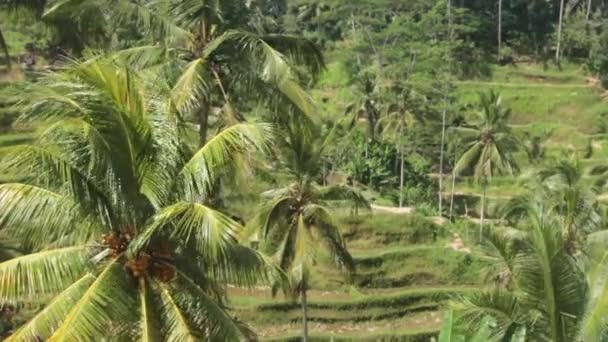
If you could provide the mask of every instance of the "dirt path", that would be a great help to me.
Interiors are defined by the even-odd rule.
[[[389,334],[401,331],[431,331],[439,328],[441,323],[441,312],[423,312],[425,313],[411,314],[398,319],[380,321],[339,323],[309,323],[310,335],[323,335],[354,336],[361,337],[366,336],[380,335],[384,333]],[[282,324],[284,325],[262,326],[254,326],[254,331],[262,338],[289,336],[296,336],[301,333],[302,328],[300,324]]]
[[[410,214],[414,213],[415,209],[416,208],[410,207],[393,207],[381,206],[373,204],[371,206],[373,212],[389,213],[396,214]]]
[[[493,86],[502,87],[525,88],[537,87],[544,88],[564,88],[568,89],[570,88],[575,89],[588,88],[592,86],[588,84],[565,84],[543,83],[512,83],[494,82],[472,81],[457,81],[456,84],[465,85],[472,85]]]

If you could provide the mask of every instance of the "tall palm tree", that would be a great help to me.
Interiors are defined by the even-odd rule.
[[[222,286],[226,284],[251,285],[263,276],[264,259],[256,252],[237,243],[240,226],[223,213],[210,207],[207,198],[219,176],[232,167],[239,153],[266,148],[269,126],[242,124],[229,127],[212,138],[206,146],[190,155],[185,148],[170,106],[156,84],[151,88],[128,68],[96,60],[69,67],[60,73],[48,75],[24,97],[24,121],[44,127],[34,144],[2,148],[0,166],[4,172],[19,172],[25,181],[0,185],[0,220],[3,232],[25,243],[34,252],[0,263],[0,303],[25,303],[49,299],[47,306],[9,337],[9,341],[41,340],[72,341],[91,341],[114,337],[132,340],[238,340],[251,338],[251,331],[230,316],[224,307]]]
[[[482,241],[486,202],[486,189],[493,176],[504,174],[513,174],[516,169],[516,165],[511,153],[518,147],[518,141],[507,124],[512,110],[502,107],[500,96],[493,92],[486,94],[481,92],[480,96],[479,111],[477,111],[478,121],[469,127],[457,127],[452,129],[461,136],[465,149],[455,166],[455,174],[472,173],[475,180],[481,185],[482,189],[480,220],[480,241]]]
[[[497,35],[498,49],[498,60],[500,61],[501,57],[502,43],[502,24],[503,0],[498,0],[498,31]]]
[[[215,107],[221,109],[220,121],[224,123],[243,120],[238,111],[250,105],[250,100],[268,103],[273,110],[280,113],[285,106],[293,106],[309,116],[316,112],[310,96],[300,86],[301,79],[314,80],[324,66],[322,54],[312,42],[303,38],[289,35],[260,33],[249,26],[250,2],[245,0],[227,1],[191,1],[187,0],[171,1],[167,0],[134,2],[130,1],[99,0],[94,3],[99,9],[113,11],[117,21],[131,22],[136,18],[140,31],[146,35],[150,44],[133,47],[120,52],[117,56],[127,59],[135,66],[149,69],[158,74],[160,69],[173,74],[178,73],[173,90],[174,103],[181,114],[194,117],[199,127],[199,138],[201,147],[207,140],[210,117]],[[92,6],[87,2],[78,3],[62,2],[56,10],[79,13],[82,6]],[[296,70],[295,66],[304,68]]]
[[[366,133],[368,141],[373,141],[376,137],[377,130],[379,129],[378,123],[380,119],[381,112],[380,103],[380,96],[378,86],[374,81],[371,75],[364,73],[354,82],[356,82],[353,88],[356,94],[355,96],[356,100],[346,106],[346,114],[351,114],[351,127],[355,126],[360,119],[364,119],[366,122]]]
[[[564,13],[564,6],[565,0],[560,0],[558,25],[557,38],[556,54],[555,56],[557,65],[560,66],[561,43],[562,33]]]
[[[398,153],[399,167],[399,207],[403,207],[403,190],[405,179],[404,169],[405,159],[405,136],[406,130],[417,122],[421,122],[423,118],[416,109],[416,101],[425,100],[411,89],[403,88],[397,85],[391,92],[391,98],[387,101],[376,124],[379,130],[381,130],[383,138],[387,139],[394,142]]]
[[[286,175],[291,183],[283,187],[271,190],[262,195],[267,198],[258,216],[262,229],[261,234],[268,243],[268,252],[277,258],[280,269],[290,276],[290,286],[284,287],[284,291],[300,297],[303,311],[303,338],[306,342],[308,338],[307,309],[307,292],[309,285],[310,270],[314,263],[319,244],[324,245],[328,248],[336,264],[349,272],[354,272],[354,262],[346,247],[328,206],[333,202],[351,201],[361,207],[369,208],[369,204],[358,192],[346,185],[322,186],[318,183],[322,170],[323,154],[331,143],[332,133],[323,139],[313,136],[313,131],[298,123],[291,123],[287,126],[280,146],[283,146],[280,163],[281,169],[286,171]],[[278,290],[276,285],[272,291]]]
[[[12,68],[12,64],[10,58],[9,47],[7,43],[1,28],[0,29],[0,49],[3,51],[5,60],[7,65],[7,68],[10,70]]]

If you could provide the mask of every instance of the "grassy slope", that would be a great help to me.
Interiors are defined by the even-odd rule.
[[[366,214],[357,217],[339,216],[342,231],[357,264],[357,274],[348,282],[334,269],[330,267],[325,255],[319,255],[319,263],[313,275],[312,289],[309,294],[309,316],[312,335],[322,340],[333,338],[374,340],[391,339],[406,340],[427,337],[438,329],[442,309],[451,296],[465,293],[479,286],[479,275],[486,262],[475,257],[446,248],[450,235],[446,230],[421,217],[386,214]],[[229,298],[236,315],[244,321],[251,322],[258,334],[264,338],[280,338],[288,341],[290,336],[297,336],[301,322],[301,309],[298,303],[280,295],[275,300],[271,297],[269,289],[241,290],[231,288]]]

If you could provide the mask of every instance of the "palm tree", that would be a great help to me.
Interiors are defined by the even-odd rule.
[[[498,58],[499,62],[501,58],[502,42],[502,11],[503,5],[502,7],[503,0],[498,0],[498,31],[497,35],[498,49]]]
[[[252,333],[247,327],[230,316],[224,307],[222,285],[251,285],[263,276],[264,260],[257,252],[238,244],[236,237],[241,227],[228,216],[210,207],[207,198],[219,176],[232,167],[239,153],[266,148],[269,126],[241,124],[226,128],[193,154],[187,153],[172,112],[157,84],[152,89],[145,86],[145,82],[127,68],[103,61],[93,60],[67,68],[62,72],[45,77],[24,99],[23,121],[44,127],[33,144],[3,148],[0,163],[3,172],[20,172],[25,181],[0,185],[0,220],[3,232],[27,245],[33,252],[0,263],[0,303],[25,303],[49,299],[47,305],[7,340],[14,341],[34,340],[91,341],[105,338],[178,341],[191,340],[238,340],[250,338]]]
[[[114,11],[118,21],[132,22],[135,17],[142,33],[148,36],[150,44],[127,49],[118,53],[118,58],[124,58],[137,67],[150,69],[155,73],[170,73],[172,77],[177,73],[173,91],[174,104],[182,115],[192,115],[198,124],[200,147],[206,142],[213,108],[221,108],[220,125],[242,120],[239,110],[249,105],[249,100],[268,103],[273,110],[280,113],[284,107],[291,106],[310,116],[316,111],[310,97],[299,85],[301,77],[314,80],[324,66],[322,54],[312,42],[303,38],[282,34],[260,34],[248,26],[250,11],[248,7],[250,2],[245,0],[227,1],[191,1],[187,0],[171,1],[167,0],[134,2],[128,1],[101,0],[95,4],[100,8]],[[87,3],[62,2],[56,10],[79,13],[82,6],[91,6]],[[296,70],[293,66],[302,66],[304,70]]]
[[[516,235],[505,233],[495,237],[500,243],[494,245],[501,251],[500,255],[509,256],[503,263],[511,265],[513,279],[511,288],[493,288],[481,291],[463,300],[457,305],[470,327],[477,327],[482,320],[489,317],[495,321],[494,335],[500,340],[507,341],[518,332],[525,332],[525,340],[547,340],[560,342],[573,341],[602,341],[607,331],[606,312],[608,307],[605,301],[607,288],[606,231],[600,232],[601,236],[595,236],[588,241],[596,243],[595,253],[587,247],[586,253],[592,257],[587,264],[567,252],[567,242],[563,239],[559,225],[563,222],[559,215],[555,215],[550,207],[545,205],[545,198],[541,195],[532,198],[523,208],[527,217]]]
[[[578,328],[584,316],[586,294],[588,288],[583,271],[577,259],[566,252],[565,243],[558,228],[561,221],[545,208],[542,199],[528,204],[526,210],[528,217],[518,234],[504,232],[495,236],[493,246],[501,252],[497,254],[505,256],[504,264],[509,265],[512,282],[508,288],[494,287],[480,291],[460,301],[457,307],[461,310],[465,322],[473,326],[478,326],[486,317],[491,317],[495,322],[493,334],[500,340],[509,340],[518,332],[525,331],[525,340],[538,341],[542,340],[559,342],[574,341],[578,333]]]
[[[559,18],[557,35],[557,39],[556,54],[555,56],[557,65],[560,66],[561,43],[562,33],[563,24],[564,10],[564,0],[560,0],[559,14]]]
[[[12,68],[12,64],[10,58],[9,48],[5,38],[2,32],[1,27],[0,29],[0,48],[3,51],[5,60],[6,60],[7,68],[10,70]]]
[[[512,199],[505,209],[505,216],[512,220],[525,219],[525,207],[530,197],[542,195],[546,206],[552,210],[556,216],[560,218],[563,237],[568,253],[575,255],[585,243],[588,235],[601,229],[602,219],[602,210],[597,199],[597,184],[591,183],[583,178],[584,174],[583,169],[577,158],[573,160],[562,160],[553,165],[537,171],[538,177],[537,184],[533,184],[528,190],[528,194]]]
[[[376,133],[378,129],[382,129],[378,125],[381,113],[380,104],[380,98],[378,86],[373,80],[371,75],[364,72],[361,76],[357,78],[355,85],[353,89],[356,94],[355,96],[356,100],[346,106],[346,114],[351,114],[351,127],[354,127],[361,118],[365,119],[367,128],[366,133],[368,141],[373,141],[376,137]]]
[[[300,297],[303,311],[303,340],[307,341],[308,335],[307,312],[307,291],[309,287],[309,275],[320,243],[328,248],[336,264],[349,272],[354,272],[354,262],[346,247],[328,206],[332,202],[353,201],[356,205],[369,208],[368,202],[356,191],[346,185],[320,186],[317,182],[322,171],[323,155],[332,140],[332,132],[324,140],[314,136],[311,130],[298,123],[291,123],[287,126],[280,146],[284,146],[281,156],[281,169],[286,171],[286,176],[291,180],[290,184],[280,188],[271,190],[262,195],[267,198],[258,216],[262,229],[261,235],[268,242],[268,252],[277,258],[280,269],[291,278],[291,286],[284,287],[284,291]],[[273,293],[278,289],[277,285],[273,289]]]
[[[415,102],[419,100],[418,95],[412,89],[402,88],[396,85],[391,93],[391,99],[387,101],[384,109],[376,124],[378,129],[382,131],[382,136],[394,142],[399,155],[398,159],[400,164],[399,167],[399,207],[403,207],[403,190],[405,178],[404,170],[405,158],[405,130],[417,122],[421,122],[423,118],[415,108]]]
[[[486,188],[492,177],[501,174],[513,174],[516,169],[516,165],[511,154],[518,144],[517,140],[508,125],[508,121],[511,113],[511,109],[505,109],[501,104],[501,97],[493,92],[486,94],[480,93],[480,109],[477,113],[479,121],[469,127],[457,127],[453,130],[460,134],[465,150],[455,167],[455,174],[472,173],[476,181],[481,184],[482,190],[480,221],[480,242],[483,237],[483,231],[486,200]]]

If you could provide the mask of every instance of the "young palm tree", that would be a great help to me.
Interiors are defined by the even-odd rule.
[[[478,122],[469,127],[459,127],[452,129],[460,135],[465,149],[455,166],[455,174],[472,173],[476,181],[481,184],[482,192],[480,219],[480,241],[482,241],[486,200],[486,188],[492,177],[501,174],[513,174],[516,169],[516,165],[511,153],[518,147],[518,141],[509,128],[508,123],[511,111],[502,107],[500,96],[493,92],[486,94],[480,94],[480,109],[477,113],[478,117]]]
[[[497,288],[485,290],[461,301],[458,305],[465,317],[465,322],[477,327],[484,318],[492,317],[495,323],[494,336],[503,341],[538,340],[546,340],[562,342],[571,341],[603,341],[608,333],[608,306],[606,300],[608,296],[608,267],[606,247],[608,235],[606,230],[591,234],[581,254],[574,256],[567,251],[568,241],[561,235],[563,220],[561,215],[553,210],[551,203],[546,203],[547,198],[541,190],[528,196],[528,201],[520,205],[521,213],[527,217],[519,225],[518,230],[495,232],[492,244],[497,251],[498,259],[503,258],[500,263],[507,265],[511,273],[511,285],[507,288]],[[518,332],[525,332],[525,339],[517,339],[511,338]]]
[[[249,105],[248,100],[267,102],[275,112],[281,113],[286,106],[297,107],[303,114],[311,115],[316,111],[308,94],[299,86],[300,78],[315,79],[324,66],[322,54],[312,42],[304,38],[281,34],[260,34],[248,25],[250,21],[250,2],[245,0],[225,1],[191,1],[187,0],[171,1],[167,0],[134,2],[130,1],[99,0],[95,4],[99,7],[115,12],[114,18],[131,22],[135,16],[141,32],[147,35],[151,43],[122,51],[118,55],[139,67],[151,68],[157,74],[159,69],[178,74],[173,91],[173,99],[178,110],[184,115],[194,116],[199,126],[199,138],[201,147],[207,140],[210,116],[213,108],[221,109],[220,122],[243,121],[239,110]],[[56,10],[79,12],[82,6],[90,6],[90,3],[75,4],[71,2],[63,2]],[[294,66],[304,67],[297,70]]]
[[[267,199],[258,216],[262,229],[261,235],[268,243],[269,253],[277,258],[280,269],[290,276],[292,286],[284,287],[285,291],[300,297],[303,311],[303,338],[305,342],[308,337],[307,312],[307,292],[309,284],[309,272],[314,263],[316,253],[320,243],[328,248],[337,264],[348,272],[354,272],[354,262],[329,211],[328,205],[333,202],[351,201],[362,207],[370,208],[368,202],[356,191],[346,185],[320,186],[318,181],[322,171],[323,155],[331,142],[332,133],[324,140],[312,136],[311,131],[300,124],[292,123],[286,127],[282,143],[281,167],[291,181],[289,185],[263,193]],[[275,285],[273,293],[279,288]]]
[[[566,252],[565,243],[558,228],[562,221],[545,207],[542,198],[526,205],[527,218],[521,232],[523,236],[504,233],[496,236],[494,245],[505,258],[504,263],[508,265],[512,276],[511,285],[506,288],[497,287],[481,291],[463,300],[460,305],[465,321],[476,326],[486,317],[491,317],[495,322],[494,336],[499,340],[508,341],[518,332],[524,331],[526,336],[525,340],[546,340],[560,342],[575,341],[585,310],[593,310],[594,305],[585,302],[588,289],[583,270],[578,260]]]
[[[576,255],[586,243],[587,235],[602,229],[602,209],[597,197],[597,185],[583,178],[583,170],[578,160],[562,160],[554,165],[537,171],[537,177],[524,195],[511,199],[504,209],[505,218],[512,222],[516,222],[527,218],[526,207],[531,198],[542,196],[544,203],[561,221],[562,234],[568,254]]]
[[[224,307],[222,284],[251,285],[262,276],[263,260],[256,252],[238,244],[236,237],[241,227],[225,214],[210,207],[205,200],[225,170],[234,167],[234,161],[240,153],[265,148],[269,128],[263,125],[239,124],[225,129],[192,155],[184,148],[171,108],[161,93],[150,90],[162,88],[157,84],[150,88],[127,68],[100,61],[89,61],[49,76],[30,91],[24,101],[24,121],[43,126],[34,144],[3,148],[0,166],[3,172],[19,172],[25,181],[0,185],[0,220],[3,232],[25,243],[33,252],[0,263],[0,303],[22,303],[48,301],[45,308],[9,337],[10,341],[46,340],[61,341],[94,341],[110,338],[151,341],[239,340],[251,338],[251,331],[230,316]]]

